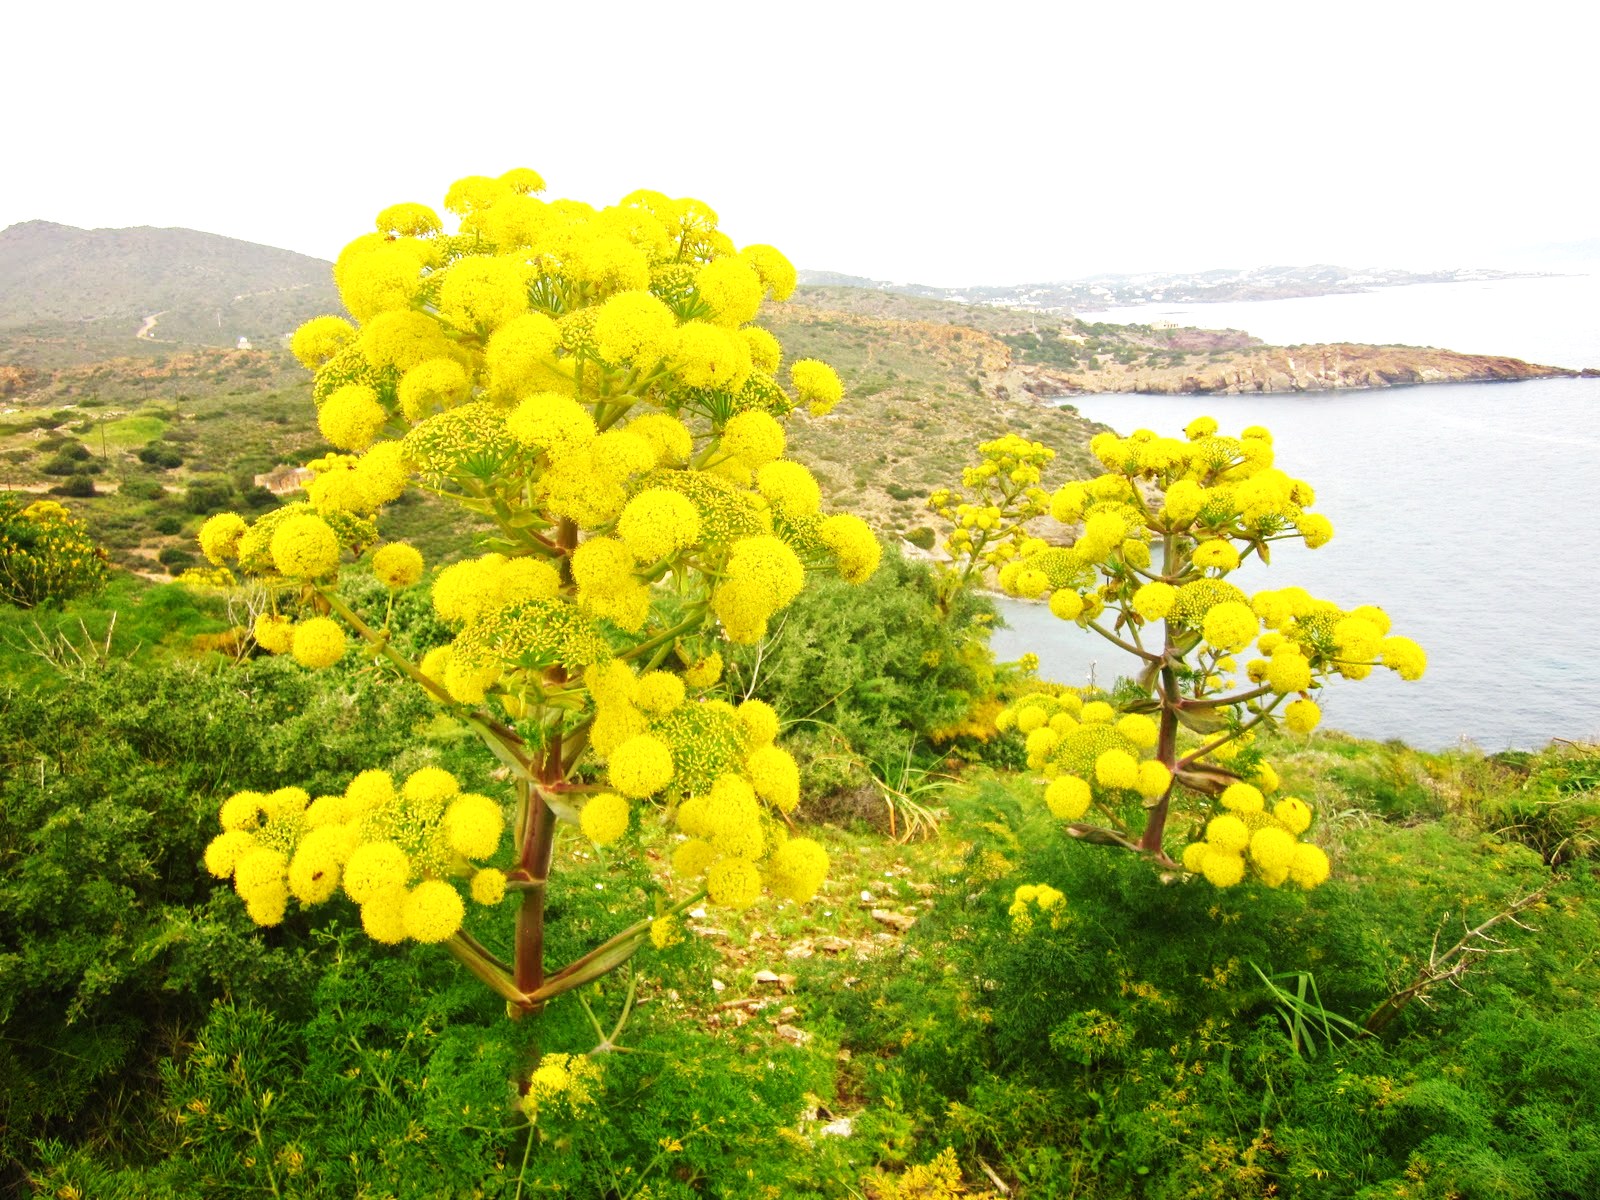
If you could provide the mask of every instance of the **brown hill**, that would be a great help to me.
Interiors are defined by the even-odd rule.
[[[152,343],[234,346],[242,336],[257,344],[277,340],[311,315],[341,311],[327,262],[293,252],[193,230],[149,227],[86,230],[44,221],[31,221],[0,230],[0,328],[11,342],[49,344],[86,340],[98,343],[136,340]]]

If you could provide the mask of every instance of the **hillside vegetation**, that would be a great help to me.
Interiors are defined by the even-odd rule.
[[[256,342],[275,342],[312,315],[340,311],[327,262],[297,253],[188,229],[139,228],[86,230],[44,221],[31,221],[0,230],[0,329],[13,344],[37,343],[36,355],[84,345],[77,353],[135,338],[149,317],[156,317],[145,338],[159,344],[233,346],[241,336]]]

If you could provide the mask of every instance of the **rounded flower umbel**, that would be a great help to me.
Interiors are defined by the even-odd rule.
[[[999,587],[1016,596],[1044,601],[1056,617],[1097,633],[1134,659],[1130,687],[1116,692],[1119,707],[1046,684],[1000,713],[996,725],[1025,739],[1029,767],[1044,775],[1044,804],[1075,836],[1125,846],[1174,867],[1164,835],[1175,804],[1188,804],[1207,834],[1182,852],[1183,868],[1221,888],[1245,881],[1313,887],[1329,875],[1326,853],[1302,838],[1312,826],[1310,809],[1299,799],[1263,800],[1279,787],[1278,775],[1252,744],[1258,726],[1308,736],[1321,724],[1320,694],[1335,678],[1362,679],[1381,665],[1410,681],[1422,677],[1427,658],[1417,643],[1391,633],[1389,615],[1373,604],[1346,608],[1294,586],[1248,593],[1228,578],[1253,558],[1266,563],[1284,541],[1315,550],[1334,536],[1331,522],[1313,511],[1314,489],[1278,467],[1270,433],[1257,426],[1227,437],[1211,418],[1199,418],[1177,439],[1142,429],[1127,437],[1101,432],[1089,444],[1104,473],[1035,497],[1025,483],[1041,454],[1020,437],[985,444],[981,461],[964,472],[963,487],[981,491],[973,502],[948,489],[932,495],[929,505],[953,524],[946,547],[972,573],[992,569]],[[1027,523],[1044,511],[1075,531],[1066,545],[1053,545],[1032,535]],[[1009,467],[1019,482],[1008,490],[996,488]]]

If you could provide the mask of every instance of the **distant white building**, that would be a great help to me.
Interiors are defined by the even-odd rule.
[[[239,350],[252,350],[252,345],[248,337],[240,336],[237,341],[236,348]]]

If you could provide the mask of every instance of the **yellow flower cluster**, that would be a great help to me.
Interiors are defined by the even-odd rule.
[[[249,574],[316,582],[334,576],[345,552],[359,553],[364,546],[376,540],[376,528],[370,520],[349,510],[323,512],[302,501],[275,509],[248,525],[236,513],[222,513],[209,518],[202,526],[198,541],[208,560],[220,566],[233,560]]]
[[[630,823],[629,800],[645,800],[663,794],[676,805],[675,822],[687,838],[674,852],[674,870],[686,879],[706,878],[711,901],[740,910],[755,902],[764,887],[776,895],[804,903],[817,891],[827,871],[827,853],[809,839],[788,837],[785,826],[770,814],[792,812],[799,800],[799,770],[790,754],[773,744],[780,727],[776,713],[762,701],[747,701],[736,708],[724,701],[689,699],[681,676],[658,670],[637,675],[627,664],[615,659],[588,668],[584,678],[598,710],[591,732],[591,745],[605,760],[611,791],[590,797],[580,815],[585,833],[600,845],[619,839]]]
[[[1299,841],[1312,822],[1312,810],[1303,800],[1287,796],[1268,808],[1262,788],[1240,781],[1224,789],[1219,800],[1224,811],[1208,822],[1203,840],[1186,846],[1182,859],[1185,870],[1204,877],[1216,887],[1233,887],[1250,874],[1271,888],[1288,881],[1310,890],[1329,876],[1329,862],[1325,852],[1312,843]]]
[[[593,1105],[600,1081],[601,1070],[598,1064],[588,1056],[563,1053],[551,1053],[543,1056],[529,1078],[527,1090],[519,1102],[530,1123],[536,1122],[541,1114],[558,1109],[572,1116]]]
[[[1056,693],[1042,691],[1028,694],[996,716],[996,726],[1002,733],[1014,729],[1025,737],[1029,768],[1040,771],[1048,779],[1044,799],[1053,817],[1068,822],[1080,820],[1094,803],[1113,806],[1131,798],[1152,802],[1165,794],[1173,781],[1169,770],[1161,762],[1143,756],[1157,745],[1158,727],[1150,717],[1135,713],[1118,717],[1111,705],[1103,701],[1084,702],[1078,694],[1064,689]]]
[[[1013,932],[1023,936],[1034,928],[1036,915],[1047,918],[1050,929],[1059,930],[1070,920],[1065,903],[1065,894],[1048,884],[1024,884],[1015,889],[1008,911],[1012,920]]]
[[[341,889],[359,905],[363,927],[376,941],[393,944],[408,939],[426,943],[444,942],[460,929],[466,908],[453,879],[466,879],[475,902],[496,904],[505,892],[505,874],[475,864],[496,854],[505,825],[500,804],[485,796],[461,792],[457,779],[443,769],[428,766],[411,774],[398,788],[389,773],[370,769],[353,777],[343,794],[312,798],[300,788],[285,788],[271,793],[239,792],[224,801],[218,814],[222,830],[205,851],[206,869],[219,880],[231,878],[253,921],[266,927],[282,922],[291,895],[305,909],[329,900]]]

